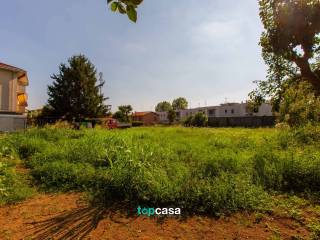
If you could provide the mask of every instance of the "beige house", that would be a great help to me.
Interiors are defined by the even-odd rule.
[[[26,113],[27,101],[26,86],[28,86],[28,80],[27,73],[25,70],[12,66],[5,64],[0,62],[0,131],[14,131],[20,129],[24,129],[26,125]]]

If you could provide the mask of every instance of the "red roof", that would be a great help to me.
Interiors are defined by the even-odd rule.
[[[157,114],[156,113],[149,111],[145,112],[137,112],[133,113],[133,116],[136,117],[141,117],[151,113],[153,114]]]
[[[8,70],[14,72],[22,73],[24,74],[27,72],[24,70],[19,68],[3,63],[0,62],[0,69],[3,69]]]

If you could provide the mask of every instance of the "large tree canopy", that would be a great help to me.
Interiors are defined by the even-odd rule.
[[[118,111],[113,114],[113,118],[114,118],[121,122],[126,122],[126,123],[131,121],[130,116],[133,109],[131,105],[123,105],[118,107]]]
[[[260,43],[262,47],[262,55],[268,67],[267,75],[265,80],[256,81],[258,87],[253,91],[249,95],[252,110],[255,110],[263,102],[270,99],[274,111],[279,113],[279,108],[285,92],[289,88],[299,82],[308,81],[313,87],[318,96],[320,93],[320,76],[319,72],[320,66],[319,28],[320,5],[320,1],[300,0],[259,0],[260,8],[260,16],[264,26],[265,30],[262,34]]]
[[[103,103],[106,99],[100,91],[100,89],[104,84],[105,82],[97,83],[97,72],[95,67],[84,55],[72,56],[68,61],[68,65],[63,63],[60,65],[58,74],[53,74],[51,77],[54,81],[52,85],[48,86],[48,94],[49,96],[48,105],[52,112],[52,115],[59,117],[64,117],[70,121],[74,118],[79,119],[89,117],[98,117],[103,116],[108,112],[108,107]]]
[[[320,0],[259,0],[260,10],[260,16],[265,29],[261,38],[261,45],[263,49],[263,56],[267,64],[275,70],[277,63],[281,62],[281,67],[286,66],[288,67],[280,74],[284,75],[288,69],[292,68],[292,64],[297,66],[302,79],[304,79],[311,83],[317,93],[320,94],[320,73],[316,63],[319,58],[320,48]]]
[[[155,106],[155,111],[158,112],[167,112],[172,109],[172,106],[170,102],[166,101],[161,101],[163,102],[158,103],[156,107]]]
[[[174,100],[173,99],[172,106],[173,110],[183,110],[188,108],[188,103],[186,99],[187,98],[181,97],[178,98]]]

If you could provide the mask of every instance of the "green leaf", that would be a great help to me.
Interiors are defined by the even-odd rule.
[[[118,5],[118,10],[121,14],[125,14],[126,12],[126,11],[125,7],[121,4]]]
[[[138,5],[139,5],[144,1],[142,0],[131,0],[132,3],[137,6]]]
[[[126,7],[128,8],[127,9],[126,8],[128,17],[131,21],[136,22],[137,20],[137,13],[134,7],[130,5]]]
[[[119,3],[117,2],[113,2],[111,5],[111,10],[114,12],[118,9]]]

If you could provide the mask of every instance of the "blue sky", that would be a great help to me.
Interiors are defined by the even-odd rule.
[[[131,104],[136,111],[152,110],[157,102],[164,100],[172,101],[176,97],[185,96],[192,107],[218,104],[226,101],[239,101],[246,100],[248,92],[253,89],[252,80],[264,79],[267,70],[261,56],[261,50],[258,44],[260,35],[263,29],[258,14],[258,5],[256,0],[181,0],[177,1],[167,0],[145,0],[139,11],[139,19],[137,24],[131,23],[126,17],[114,14],[107,9],[105,0],[56,0],[52,1],[34,0],[12,0],[1,3],[0,28],[1,43],[0,48],[0,61],[26,69],[29,74],[30,85],[28,89],[29,99],[29,109],[41,107],[47,100],[47,85],[51,83],[50,75],[57,72],[59,64],[75,54],[83,53],[95,64],[98,70],[103,72],[107,83],[104,89],[105,95],[110,97],[109,104],[113,105],[114,111],[118,105]]]

